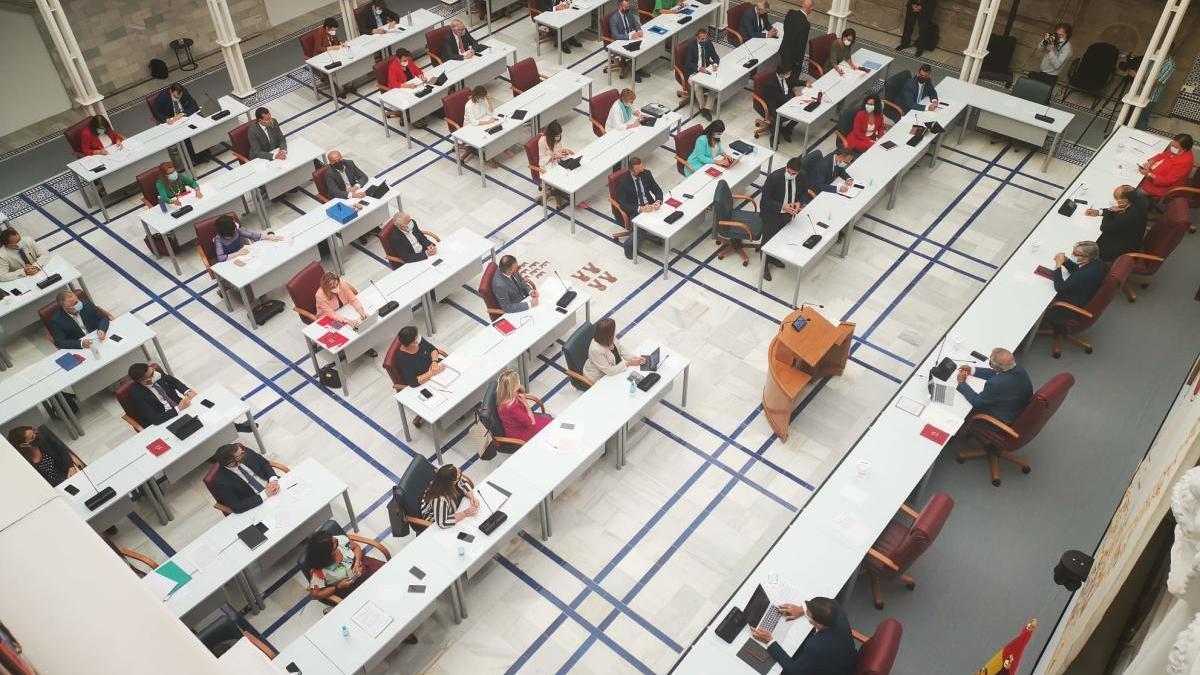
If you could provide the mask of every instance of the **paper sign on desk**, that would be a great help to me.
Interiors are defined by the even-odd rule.
[[[931,424],[926,424],[920,433],[920,435],[940,445],[944,445],[951,435],[949,433]]]
[[[201,540],[187,550],[188,556],[195,565],[197,569],[201,569],[214,562],[221,552],[205,540]]]
[[[384,612],[375,604],[368,601],[363,606],[352,618],[355,624],[364,630],[373,638],[378,637],[382,632],[392,621],[392,617]]]
[[[162,439],[160,438],[155,440],[146,446],[149,452],[156,457],[160,457],[168,451],[170,450],[170,446]]]
[[[68,371],[77,366],[85,360],[85,357],[79,354],[69,354],[64,354],[55,359],[55,363],[64,370]]]
[[[404,586],[398,585],[386,585],[378,590],[376,596],[381,602],[388,603],[394,603],[403,602],[408,594],[407,590]]]
[[[576,450],[581,435],[581,431],[578,427],[577,423],[562,423],[554,428],[547,442],[556,450],[566,453],[570,453]]]

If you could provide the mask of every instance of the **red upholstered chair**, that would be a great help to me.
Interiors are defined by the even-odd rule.
[[[298,37],[298,41],[301,47],[304,58],[307,59],[311,58],[319,53],[317,50],[318,41],[324,28],[320,27],[307,33],[303,34]]]
[[[644,20],[654,19],[653,11],[655,4],[654,0],[638,0],[637,3],[639,17]]]
[[[446,36],[451,30],[450,25],[444,25],[433,29],[425,33],[427,50],[433,64],[441,64],[440,52]]]
[[[533,58],[525,58],[508,67],[510,83],[514,96],[522,93],[531,89],[547,77],[539,73],[536,63]]]
[[[1194,168],[1193,173],[1187,185],[1176,187],[1167,192],[1160,201],[1161,204],[1169,204],[1171,200],[1177,197],[1184,197],[1188,199],[1189,204],[1189,208],[1200,208],[1200,168]],[[1196,225],[1189,222],[1188,229],[1189,232],[1196,232]]]
[[[503,315],[504,313],[494,295],[492,288],[492,280],[498,268],[497,263],[489,261],[485,267],[478,288],[480,295],[484,301],[489,317],[494,319]]]
[[[132,387],[136,385],[131,379],[125,379],[122,383],[118,385],[114,393],[124,413],[122,419],[130,425],[136,433],[144,429],[135,419],[133,411],[133,405],[131,395]]]
[[[143,201],[148,209],[159,205],[159,197],[157,191],[156,184],[161,175],[160,170],[158,166],[137,174],[136,181],[140,189]]]
[[[448,131],[452,132],[462,127],[464,123],[465,111],[465,107],[471,96],[471,90],[464,88],[443,97],[443,102],[444,118],[448,126]]]
[[[319,290],[322,277],[326,272],[317,260],[308,264],[287,282],[286,288],[294,305],[293,309],[300,317],[302,324],[307,325],[317,320],[315,294]]]
[[[362,24],[367,12],[371,11],[371,3],[367,2],[357,7],[353,10],[354,22],[354,34],[359,34],[359,28]],[[350,33],[350,28],[347,26],[347,33]]]
[[[539,140],[544,136],[544,133],[539,132],[524,143],[524,147],[527,159],[527,164],[533,183],[539,190],[539,194],[537,200],[540,204],[542,197],[540,190],[541,186],[541,180],[540,175],[543,171],[539,164],[540,157],[538,147]]]
[[[632,215],[626,213],[617,200],[617,184],[629,172],[629,168],[623,168],[609,175],[608,184],[608,189],[609,195],[608,200],[612,210],[613,215],[618,224],[622,226],[623,230],[613,235],[614,239],[619,239],[630,234],[632,230],[632,226],[631,221]]]
[[[595,94],[589,99],[589,111],[594,134],[598,137],[604,135],[606,131],[605,126],[609,112],[611,108],[619,98],[619,91],[616,89],[612,89]]]
[[[678,132],[675,137],[675,155],[677,171],[682,175],[688,166],[688,158],[693,151],[698,137],[703,133],[703,126],[700,124],[695,124]]]
[[[877,627],[873,635],[868,638],[855,631],[854,635],[857,640],[862,643],[858,653],[856,663],[851,675],[890,675],[898,652],[903,631],[902,625],[897,620],[889,618],[881,622]]]
[[[689,96],[690,88],[686,77],[682,69],[687,48],[693,42],[685,40],[675,45],[673,53],[674,59],[674,72],[675,78],[681,89],[676,92],[678,98],[685,98]]]
[[[401,346],[400,341],[398,337],[394,337],[386,352],[382,365],[389,378],[393,385],[394,391],[400,391],[406,388],[406,384],[400,374],[394,367],[395,358]]]
[[[611,12],[604,15],[600,23],[600,32],[602,43],[605,47],[615,41],[610,29],[612,18],[616,12]],[[603,69],[606,74],[611,68],[623,76],[625,68],[625,63],[623,59],[614,55],[610,55],[609,60]]]
[[[741,3],[728,9],[727,16],[727,24],[726,28],[729,42],[735,46],[740,45],[745,42],[745,37],[741,35],[737,29],[740,25],[743,16],[749,11],[753,11],[754,4],[748,3]]]
[[[376,87],[377,91],[382,92],[388,91],[388,72],[392,63],[396,60],[396,56],[390,56],[374,63],[373,70],[376,82]]]
[[[807,58],[810,69],[810,74],[814,74],[814,77],[818,77],[824,74],[824,64],[829,57],[832,45],[839,37],[833,33],[829,33],[809,40],[809,53]]]
[[[312,172],[312,178],[316,192],[317,200],[322,203],[328,202],[331,198],[325,193],[325,179],[326,175],[331,168],[327,165],[323,165]]]
[[[395,223],[394,219],[389,219],[377,235],[385,254],[388,263],[393,270],[398,268],[405,264],[404,260],[398,256],[397,252],[391,247],[391,236],[396,228]],[[440,237],[433,232],[422,230],[426,237],[435,242],[440,242]]]
[[[1143,288],[1148,287],[1151,279],[1161,268],[1166,259],[1182,241],[1191,227],[1190,218],[1190,204],[1186,198],[1179,196],[1168,201],[1165,213],[1150,228],[1144,239],[1141,252],[1126,254],[1133,260],[1129,280],[1121,287],[1130,302],[1136,301],[1137,296],[1131,285],[1135,283]]]
[[[901,513],[912,519],[911,525],[899,514],[888,524],[864,559],[862,569],[869,575],[875,607],[883,610],[884,603],[880,584],[881,580],[899,579],[910,591],[916,587],[916,580],[904,573],[932,544],[942,529],[954,506],[954,500],[946,493],[935,493],[920,514],[905,505],[901,505]]]
[[[85,156],[82,147],[82,131],[90,125],[92,121],[92,117],[88,117],[72,125],[63,131],[64,137],[69,144],[75,158],[81,158]]]
[[[212,271],[212,265],[217,264],[217,260],[214,239],[217,235],[216,224],[221,215],[227,215],[233,218],[235,222],[240,224],[236,213],[230,212],[208,217],[198,221],[194,225],[198,253],[211,279],[215,277]]]
[[[51,302],[41,307],[38,311],[39,317],[46,331],[46,340],[54,342],[50,332],[50,321],[60,308],[57,302]],[[88,298],[87,293],[79,288],[78,290],[72,289],[78,299],[83,300]],[[110,312],[97,305],[97,309],[111,321],[115,318]]]
[[[161,93],[167,90],[160,90],[145,97],[145,101],[151,113],[151,115],[155,122],[160,124],[165,121],[163,118],[159,117],[155,111],[154,106],[155,102]]]
[[[756,138],[762,135],[770,133],[773,120],[770,109],[765,100],[764,95],[766,83],[775,76],[775,68],[758,72],[753,78],[753,89],[751,95],[752,110],[761,117],[754,120],[755,127],[754,136]]]
[[[213,484],[215,477],[221,466],[215,462],[212,462],[202,479],[205,486],[214,500],[213,508],[219,511],[223,516],[227,516],[233,513],[230,508],[220,503],[214,488]]]
[[[1054,335],[1052,355],[1056,358],[1061,357],[1063,339],[1083,348],[1085,353],[1092,354],[1093,348],[1091,343],[1080,338],[1077,334],[1086,330],[1098,321],[1121,288],[1126,285],[1133,267],[1133,259],[1126,255],[1118,258],[1109,268],[1103,283],[1086,306],[1080,307],[1061,301],[1052,302],[1051,308],[1061,308],[1069,311],[1073,314],[1064,324],[1066,334],[1054,334],[1051,329],[1040,329],[1038,335]]]
[[[231,129],[228,133],[231,147],[235,156],[240,162],[244,164],[249,162],[251,153],[248,135],[251,125],[258,124],[256,120],[251,120]]]
[[[1071,374],[1061,373],[1051,378],[1048,382],[1036,391],[1024,411],[1010,426],[987,414],[974,414],[967,422],[965,433],[983,446],[984,450],[959,452],[955,461],[961,464],[968,460],[988,458],[990,464],[992,485],[997,487],[1001,485],[999,460],[1004,460],[1021,468],[1023,473],[1028,474],[1031,470],[1029,463],[1013,454],[1034,439],[1064,401],[1075,380]]]

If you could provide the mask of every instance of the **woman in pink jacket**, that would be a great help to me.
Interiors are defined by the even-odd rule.
[[[316,313],[319,318],[329,315],[336,315],[337,311],[346,305],[350,305],[357,312],[358,320],[351,319],[345,322],[357,329],[361,320],[366,318],[366,314],[358,298],[356,289],[347,282],[341,279],[337,273],[331,271],[325,273],[322,278],[320,287],[316,292],[315,297]]]

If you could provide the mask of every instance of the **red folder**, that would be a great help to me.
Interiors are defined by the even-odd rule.
[[[331,315],[325,315],[317,320],[317,324],[323,327],[327,327],[335,321]]]
[[[673,197],[666,200],[665,204],[673,208],[677,208],[681,207],[683,202]]]
[[[510,335],[515,329],[515,327],[509,320],[501,318],[492,325],[504,335]]]
[[[333,349],[341,346],[347,343],[348,339],[336,332],[329,332],[317,339],[320,343],[328,348]]]
[[[1044,266],[1039,266],[1035,268],[1034,273],[1039,276],[1049,279],[1054,280],[1054,274],[1052,270]]]
[[[161,438],[155,440],[146,447],[156,457],[160,456],[170,450],[170,446]]]
[[[707,174],[714,177],[718,177],[722,175],[723,172],[715,167],[711,167],[706,170]]]
[[[931,424],[927,424],[920,433],[924,437],[940,445],[944,445],[950,437],[950,434]]]

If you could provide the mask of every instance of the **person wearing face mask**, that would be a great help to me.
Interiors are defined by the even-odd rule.
[[[809,183],[813,190],[820,192],[832,192],[845,193],[853,184],[853,179],[848,172],[848,168],[854,160],[854,152],[848,147],[844,146],[839,148],[816,164],[812,172],[808,177]]]
[[[45,480],[53,487],[58,485],[84,467],[83,463],[58,436],[46,426],[42,425],[36,428],[29,426],[18,426],[8,432],[7,439]]]
[[[220,446],[213,455],[212,462],[220,467],[213,475],[209,486],[217,503],[235,513],[243,513],[261,505],[265,499],[280,494],[277,469],[286,473],[290,470],[281,464],[273,463],[254,450],[245,447],[240,443],[231,443]]]
[[[422,496],[421,507],[422,517],[431,524],[435,524],[442,529],[453,527],[458,521],[475,515],[479,506],[479,500],[475,493],[473,482],[453,464],[446,464],[437,469],[433,480]],[[468,503],[459,508],[465,498]]]
[[[789,159],[785,167],[773,171],[764,182],[761,203],[761,215],[763,223],[762,241],[764,245],[800,212],[810,198],[807,177],[802,168],[802,157],[794,157]],[[767,261],[768,265],[764,273],[764,280],[771,281],[770,267],[785,267],[782,262],[768,256]]]
[[[873,94],[866,96],[862,109],[856,114],[851,132],[846,138],[846,145],[855,152],[861,153],[871,148],[887,131],[886,119],[883,114],[881,98],[877,95]]]
[[[616,196],[618,204],[630,221],[639,213],[649,213],[662,208],[663,192],[641,158],[634,156],[629,159],[629,171],[617,181]],[[631,235],[623,244],[625,257],[632,260],[634,239]],[[631,233],[627,230],[614,234],[618,238]],[[641,231],[637,242],[641,244]]]
[[[429,238],[435,235],[426,235],[418,226],[416,222],[408,213],[399,212],[388,221],[392,226],[386,248],[388,252],[388,262],[396,266],[424,260],[437,254],[436,244]]]
[[[1194,158],[1192,151],[1193,139],[1190,134],[1182,133],[1173,137],[1165,150],[1153,156],[1143,164],[1138,165],[1139,171],[1144,177],[1138,187],[1153,198],[1161,199],[1173,188],[1185,185],[1192,169]]]
[[[195,191],[196,198],[202,198],[203,194],[199,187],[198,182],[185,174],[179,172],[172,162],[165,162],[159,166],[160,176],[154,185],[160,201],[176,205],[181,204],[180,197],[188,193],[189,189]]]
[[[936,7],[936,0],[907,0],[905,7],[905,20],[903,25],[901,43],[896,47],[897,51],[901,51],[913,45],[912,35],[915,27],[919,26],[919,34],[915,42],[917,50],[915,56],[920,57],[927,49],[932,48],[930,44],[933,30],[932,25],[932,20]]]
[[[752,11],[743,13],[739,28],[740,37],[745,41],[756,38],[774,38],[778,36],[778,30],[771,25],[769,14],[770,5],[766,0],[757,0]]]
[[[726,154],[721,140],[726,127],[722,120],[714,120],[705,128],[704,133],[696,138],[695,145],[692,152],[688,158],[688,167],[684,169],[684,174],[689,175],[707,165],[712,164],[723,167],[730,167],[736,161]]]
[[[67,349],[71,350],[88,349],[91,345],[91,339],[84,336],[95,331],[98,340],[104,341],[109,327],[110,317],[88,300],[79,298],[73,290],[65,289],[58,292],[56,299],[59,308],[50,320],[50,331],[53,344],[59,349]]]
[[[164,372],[158,364],[135,363],[128,368],[128,377],[136,384],[130,389],[131,415],[137,423],[143,427],[162,424],[176,417],[179,412],[188,408],[198,394],[176,378]]]
[[[1113,193],[1114,205],[1103,209],[1088,209],[1085,214],[1092,217],[1102,216],[1100,228],[1101,234],[1096,243],[1099,247],[1099,258],[1109,264],[1125,253],[1140,252],[1146,230],[1149,199],[1131,185],[1122,185],[1115,188]]]
[[[152,110],[158,121],[172,124],[187,116],[195,114],[201,109],[189,92],[180,83],[173,83],[156,97],[152,106]]]
[[[781,61],[773,76],[767,78],[763,88],[763,100],[766,104],[768,109],[768,117],[780,126],[779,133],[783,140],[790,143],[792,139],[792,133],[797,123],[795,120],[784,120],[775,113],[778,109],[793,97],[801,94],[803,90],[793,75],[796,71]]]
[[[605,125],[606,131],[631,129],[640,125],[642,117],[641,110],[632,106],[637,97],[631,89],[626,88],[622,90],[618,99],[610,108]]]
[[[90,124],[82,129],[80,136],[80,142],[82,153],[87,156],[96,155],[107,155],[109,148],[114,146],[119,149],[123,148],[124,137],[116,132],[105,117],[101,115],[96,115],[91,118]]]
[[[0,281],[11,281],[27,276],[32,276],[40,273],[52,256],[35,240],[24,241],[17,230],[9,228],[0,232]]]
[[[719,56],[710,38],[707,28],[702,27],[698,30],[696,39],[691,41],[685,49],[682,70],[686,82],[697,72],[705,74],[715,72],[720,61]],[[707,90],[703,90],[700,114],[711,121],[712,117],[711,109],[715,104],[715,94]]]
[[[560,123],[556,120],[546,125],[537,142],[539,172],[547,171],[563,159],[576,154],[563,143],[563,131]],[[560,210],[567,202],[565,195],[557,190],[551,188],[551,196]],[[535,199],[536,203],[541,203],[547,185],[541,190]],[[614,108],[619,105],[619,101],[613,104]]]
[[[494,124],[498,119],[493,112],[493,103],[485,86],[477,85],[472,89],[470,97],[464,108],[464,126],[485,126]]]
[[[250,254],[248,244],[264,238],[270,241],[280,241],[281,237],[271,234],[264,234],[260,232],[241,228],[239,223],[230,215],[222,215],[215,221],[216,234],[213,240],[217,262],[223,262],[231,258]]]
[[[1059,23],[1054,28],[1054,32],[1046,34],[1039,45],[1043,55],[1040,65],[1040,72],[1030,76],[1052,85],[1055,84],[1063,67],[1071,61],[1072,47],[1069,42],[1072,32],[1071,24]]]
[[[287,158],[287,141],[278,123],[266,107],[258,107],[255,112],[256,124],[251,125],[248,131],[248,137],[251,159],[264,159],[269,161],[275,159],[283,160]]]
[[[897,102],[904,112],[916,109],[921,110],[935,111],[938,106],[938,95],[931,78],[931,67],[927,64],[923,64],[919,67],[916,77],[910,79],[902,88]]]
[[[331,150],[327,156],[330,168],[325,175],[325,194],[331,198],[340,199],[346,199],[350,198],[361,199],[366,196],[362,189],[369,180],[368,176],[352,161],[345,159],[339,150]]]
[[[360,33],[364,35],[386,33],[388,29],[395,28],[399,20],[398,15],[389,9],[383,0],[373,0],[368,10],[361,13],[359,23]]]
[[[854,29],[848,28],[843,31],[839,40],[835,41],[832,45],[824,67],[827,72],[831,67],[840,75],[844,75],[845,71],[840,65],[843,61],[852,70],[858,67],[851,55],[853,46],[856,41],[856,33]]]
[[[1012,424],[1024,411],[1033,395],[1032,381],[1025,369],[1018,365],[1012,352],[1003,348],[996,348],[991,351],[986,368],[963,364],[957,370],[957,390],[972,406],[971,415],[980,414],[990,415],[1006,424]],[[966,381],[970,375],[986,381],[981,392],[976,392]]]
[[[1106,266],[1099,258],[1099,246],[1093,241],[1080,241],[1075,244],[1070,259],[1064,253],[1056,253],[1054,257],[1055,263],[1053,282],[1056,293],[1053,302],[1062,302],[1082,308],[1088,304],[1103,283],[1106,273]],[[1056,336],[1065,333],[1064,323],[1079,314],[1066,308],[1052,306],[1044,315],[1051,325]],[[1068,272],[1070,276],[1064,276],[1064,269]]]
[[[464,60],[472,58],[482,50],[482,46],[469,32],[462,21],[456,19],[451,22],[451,29],[445,36],[441,51],[441,57],[443,61],[458,60]]]
[[[751,635],[758,641],[768,645],[767,651],[782,668],[783,675],[852,675],[857,663],[856,643],[846,614],[835,600],[824,597],[814,597],[801,606],[786,603],[779,606],[779,611],[789,622],[806,616],[813,630],[794,654],[790,656],[773,638],[771,632],[761,628],[752,628]]]
[[[638,17],[638,13],[629,0],[619,0],[617,10],[612,14],[609,20],[609,29],[613,40],[641,40],[645,35]],[[622,70],[622,77],[626,76],[624,70],[627,61],[619,57],[613,57],[613,63]],[[635,82],[641,83],[643,77],[647,76],[643,67],[634,73]]]

